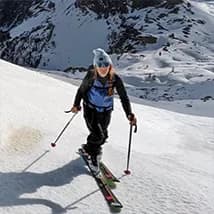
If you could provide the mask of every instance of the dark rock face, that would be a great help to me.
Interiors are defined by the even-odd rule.
[[[26,18],[32,15],[32,12],[29,10],[32,5],[39,2],[39,1],[43,1],[41,0],[34,1],[26,0],[0,0],[0,26],[5,26],[3,27],[11,28],[20,23]]]
[[[168,0],[166,1],[162,4],[166,6],[165,7],[170,9],[179,4],[181,4],[185,1],[183,0]]]
[[[106,0],[76,0],[75,5],[77,7],[86,12],[87,10],[87,9],[92,11],[96,13],[98,16],[98,18],[102,18],[102,17],[106,18],[111,15],[115,15],[117,13],[128,13],[128,0],[110,0],[112,1]]]
[[[148,7],[152,7],[161,6],[165,7],[170,8],[174,7],[175,5],[183,3],[183,0],[76,0],[75,5],[77,7],[86,12],[88,10],[87,9],[92,11],[96,13],[99,19],[100,18],[104,17],[106,18],[111,15],[128,13],[130,7],[133,11],[133,9],[140,9]]]
[[[110,44],[109,45],[110,53],[114,53],[121,54],[125,52],[132,52],[132,53],[136,52],[135,47],[137,45],[146,46],[146,44],[153,44],[157,42],[157,38],[152,36],[142,36],[142,32],[141,32],[130,25],[123,25],[123,26],[119,32],[116,32],[114,31],[110,34],[108,39]]]
[[[160,0],[132,0],[132,8],[136,9],[140,9],[148,7],[153,7],[158,5],[162,2],[164,1]]]
[[[173,8],[175,6],[184,2],[184,0],[132,0],[132,5],[131,3],[132,8],[136,9],[140,9],[148,7],[160,7]]]
[[[137,52],[137,47],[142,46],[144,47],[148,44],[154,44],[157,42],[157,38],[149,33],[144,35],[144,31],[152,24],[156,24],[161,31],[168,32],[161,24],[159,20],[165,17],[168,17],[170,13],[178,13],[180,4],[185,0],[76,0],[75,4],[76,10],[80,11],[80,19],[89,13],[95,19],[105,19],[108,29],[107,37],[110,53],[114,53],[121,54],[125,52]],[[42,57],[42,53],[48,52],[52,48],[56,48],[54,39],[51,41],[55,27],[51,20],[53,12],[55,11],[55,5],[54,0],[0,0],[0,57],[8,61],[22,65],[36,67],[40,64]],[[36,26],[27,30],[25,28],[25,32],[19,32],[18,36],[13,36],[11,29],[20,24],[29,18],[39,16],[43,11],[46,20]],[[145,8],[149,8],[144,11],[146,14],[141,26],[137,25],[141,18],[140,16],[131,14],[133,11],[142,9]],[[152,17],[155,15],[150,15],[152,8],[157,8],[162,7],[168,9],[168,12],[157,15],[157,17]],[[184,26],[183,31],[186,36],[189,36],[189,32],[191,31],[191,27],[190,25]],[[187,9],[191,10],[190,5]],[[71,2],[70,4],[68,8],[71,8]]]
[[[8,61],[21,65],[29,66],[33,67],[37,67],[40,62],[42,56],[41,52],[46,46],[52,35],[54,25],[48,21],[47,22],[28,31],[23,32],[18,36],[11,38],[10,35],[10,29],[22,23],[26,19],[30,17],[35,16],[42,11],[53,10],[55,5],[54,3],[46,1],[45,4],[43,0],[0,0],[0,57]]]
[[[19,36],[7,41],[4,46],[5,46],[1,54],[1,58],[20,65],[28,66],[32,67],[36,67],[39,65],[41,58],[42,57],[41,52],[46,46],[50,38],[51,38],[54,27],[51,23],[47,23],[47,24],[35,28],[30,32],[24,32]]]
[[[0,0],[0,26],[6,28],[8,28],[8,30],[19,24],[24,20],[34,15],[36,9],[37,11],[37,13],[47,9],[53,9],[55,5],[52,1],[47,2],[46,7],[43,6],[44,0]],[[34,8],[32,11],[32,7],[34,6]]]
[[[10,39],[10,35],[9,32],[1,31],[0,29],[0,43],[5,41],[9,39]]]
[[[142,30],[137,29],[132,25],[126,23],[127,21],[125,17],[130,11],[138,10],[149,7],[162,7],[170,9],[175,8],[176,5],[183,3],[183,0],[76,0],[75,5],[76,7],[81,9],[85,13],[92,11],[97,14],[97,18],[107,18],[116,14],[120,14],[121,23],[119,27],[120,31],[112,31],[108,36],[110,53],[115,53],[120,54],[127,51],[136,52],[134,45],[143,45],[156,43],[157,38],[150,36],[142,36]],[[146,16],[145,22],[149,24],[150,22]],[[128,17],[134,20],[139,18],[138,17]]]

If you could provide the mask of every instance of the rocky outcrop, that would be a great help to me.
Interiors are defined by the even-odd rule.
[[[19,36],[7,41],[1,54],[1,58],[2,58],[11,62],[21,65],[33,67],[37,67],[39,64],[42,56],[41,53],[44,50],[48,43],[52,35],[54,27],[51,23],[47,23],[47,24],[32,29],[32,31],[23,33]]]
[[[81,9],[82,11],[87,12],[87,10],[90,10],[94,12],[98,15],[98,18],[103,18],[101,17],[107,18],[111,15],[114,15],[118,13],[128,13],[128,0],[115,0],[111,1],[99,0],[76,0],[75,5],[77,7]]]
[[[11,33],[0,30],[0,43],[2,43],[7,40],[10,39],[10,34]]]
[[[58,23],[56,17],[60,17],[58,13],[63,13],[65,19],[72,19],[72,13],[77,14],[77,21],[73,23],[80,21],[82,28],[87,28],[87,24],[86,20],[90,17],[90,21],[95,23],[98,18],[106,29],[106,34],[109,54],[110,53],[122,54],[126,52],[130,52],[134,53],[145,48],[151,44],[156,44],[160,36],[166,38],[161,44],[166,52],[169,44],[167,42],[168,38],[185,42],[185,39],[190,39],[194,26],[201,25],[206,21],[189,18],[193,13],[191,10],[191,4],[183,0],[76,0],[74,6],[72,1],[64,1],[64,7],[67,10],[61,11],[61,6],[57,0],[40,0],[22,1],[10,0],[10,4],[5,0],[0,0],[0,57],[8,61],[22,65],[35,67],[39,66],[44,67],[51,61],[52,53],[57,54],[57,43],[56,34],[59,35],[59,31],[54,32],[55,27]],[[171,25],[174,30],[178,26],[183,34],[182,38],[176,34],[169,35],[169,30]],[[72,62],[69,55],[60,57],[66,57]],[[23,23],[23,32],[20,31]],[[65,23],[71,23],[67,20],[65,20]],[[28,19],[30,19],[30,24],[27,23]],[[43,60],[40,60],[45,56],[47,57]],[[56,6],[60,12],[56,11]],[[75,32],[79,30],[75,27]],[[36,21],[33,23],[34,16]],[[76,66],[75,63],[70,66]],[[63,69],[67,68],[62,65]]]
[[[153,44],[157,42],[157,38],[151,35],[143,36],[141,31],[138,30],[134,28],[134,26],[124,24],[119,32],[115,31],[114,31],[110,34],[108,38],[109,42],[109,46],[110,52],[111,53],[121,54],[125,52],[132,52],[132,53],[136,52],[136,51],[135,47],[138,45],[142,46],[146,46],[146,44]]]
[[[5,0],[0,1],[0,24],[2,29],[5,29],[0,31],[0,57],[8,61],[21,65],[34,67],[38,66],[42,57],[41,53],[48,44],[53,32],[54,26],[51,22],[47,20],[47,22],[43,24],[33,28],[29,31],[26,31],[13,38],[10,37],[10,29],[20,24],[25,20],[31,17],[36,16],[43,11],[47,11],[54,10],[55,3],[48,1],[44,2],[44,0],[22,1],[22,2],[14,0],[10,0],[10,4]]]
[[[176,5],[183,3],[183,0],[164,0],[166,1],[160,0],[109,0],[111,1],[103,0],[76,0],[75,5],[82,10],[86,12],[88,11],[86,10],[90,10],[94,12],[98,15],[98,19],[103,17],[107,18],[111,15],[128,13],[130,9],[134,10],[135,9],[139,10],[148,7],[156,7],[158,6],[170,8],[174,7]]]
[[[0,26],[8,29],[8,30],[15,26],[19,24],[25,19],[31,16],[32,15],[32,11],[30,11],[30,7],[35,4],[42,1],[43,0],[31,1],[24,1],[10,0],[9,2],[6,0],[1,0],[0,3]]]

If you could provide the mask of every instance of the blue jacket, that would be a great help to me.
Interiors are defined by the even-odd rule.
[[[89,70],[91,71],[88,71],[81,84],[76,94],[74,102],[74,106],[79,107],[80,105],[81,100],[83,99],[86,104],[90,104],[90,102],[95,103],[94,97],[98,97],[96,99],[96,103],[97,103],[103,107],[110,107],[110,105],[113,109],[113,96],[106,97],[105,95],[101,100],[100,93],[101,92],[97,92],[95,88],[99,85],[97,84],[102,84],[101,82],[99,83],[97,79],[95,81],[94,76],[94,71]],[[127,93],[123,83],[120,77],[116,74],[114,74],[113,83],[113,90],[115,87],[118,94],[122,104],[124,110],[127,116],[131,114],[131,107],[129,99],[127,95]],[[104,86],[106,85],[105,83]]]
[[[108,90],[111,86],[107,80],[104,84],[102,83],[97,79],[93,82],[92,86],[87,93],[88,98],[88,102],[90,106],[91,104],[98,112],[102,112],[106,110],[112,110],[113,108],[113,95],[109,96],[108,94]]]

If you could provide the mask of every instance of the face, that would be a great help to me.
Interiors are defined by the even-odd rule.
[[[110,66],[106,66],[108,67],[97,67],[97,71],[98,73],[101,77],[105,77],[108,73],[110,68]]]

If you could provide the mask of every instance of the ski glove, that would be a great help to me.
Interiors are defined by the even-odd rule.
[[[137,124],[137,120],[134,114],[132,113],[131,112],[128,116],[128,120],[129,120],[131,125],[136,125]]]
[[[81,106],[73,106],[71,109],[72,114],[73,113],[77,113],[81,110]]]

